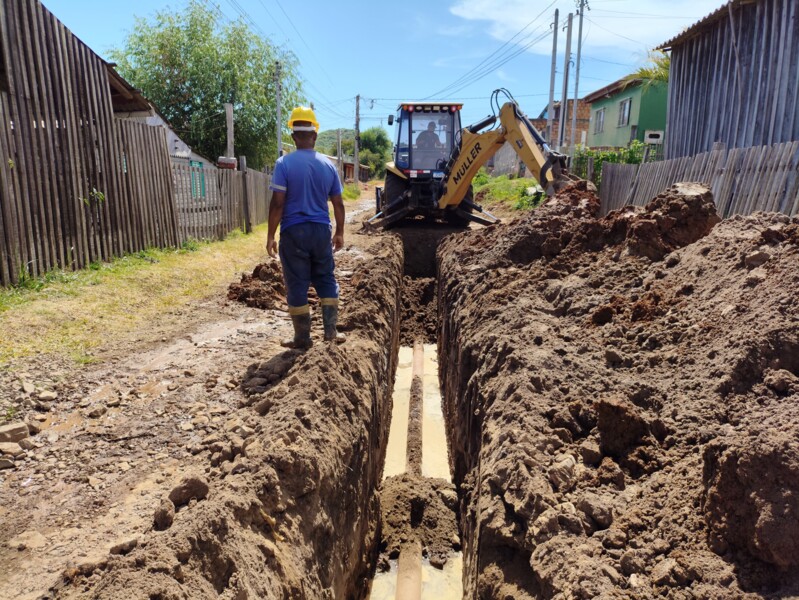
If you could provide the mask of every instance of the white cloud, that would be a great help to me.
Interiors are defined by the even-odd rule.
[[[465,36],[471,33],[474,27],[468,24],[459,24],[457,25],[447,25],[438,28],[436,32],[438,35],[448,37],[458,37]]]
[[[498,69],[495,73],[495,74],[498,78],[499,79],[504,82],[515,82],[518,81],[514,78],[510,76],[504,71],[502,69]]]
[[[583,52],[587,55],[629,57],[631,62],[642,62],[647,50],[667,41],[684,29],[722,6],[724,0],[671,0],[667,3],[657,0],[624,0],[601,2],[596,0],[586,12],[583,31]],[[560,26],[564,27],[568,13],[576,11],[574,3],[568,0],[558,0],[554,6],[546,9],[546,2],[533,3],[528,0],[458,0],[449,8],[452,14],[468,21],[485,22],[486,31],[493,37],[505,43],[529,22],[534,21],[524,32],[514,39],[512,43],[525,45],[540,35],[550,30],[555,8],[560,10]],[[547,36],[528,50],[541,54],[551,54],[552,35]],[[558,38],[559,52],[563,51],[565,44],[565,32],[560,31]],[[577,22],[575,18],[573,38],[577,36]]]

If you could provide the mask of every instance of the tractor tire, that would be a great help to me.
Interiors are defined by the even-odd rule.
[[[381,210],[386,211],[397,198],[403,195],[408,188],[409,183],[408,181],[387,170],[385,178],[385,183],[381,197]],[[390,212],[394,212],[401,207],[396,207]],[[387,215],[391,213],[384,213]]]

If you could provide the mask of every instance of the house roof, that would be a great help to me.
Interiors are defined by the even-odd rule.
[[[535,119],[547,119],[546,114],[549,107],[547,103],[543,108]],[[586,98],[581,98],[576,102],[579,110],[580,104],[587,104]],[[562,102],[559,100],[553,100],[553,108],[559,108]],[[574,102],[574,98],[570,98],[567,100],[569,107],[573,106]]]
[[[122,112],[151,112],[151,108],[150,104],[144,96],[122,77],[115,69],[115,64],[106,62],[112,105],[115,113]]]
[[[585,102],[592,103],[604,97],[608,97],[617,93],[629,87],[638,85],[641,83],[641,79],[627,80],[626,78],[622,78],[598,90],[586,95],[583,99]]]
[[[354,165],[354,158],[347,156],[342,156],[342,164],[349,164]],[[336,156],[326,155],[328,154],[319,153],[326,158],[336,166],[338,159]],[[360,168],[364,169],[371,170],[370,166],[358,163],[360,164]]]
[[[758,2],[760,0],[731,0],[722,5],[722,6],[669,40],[657,47],[656,50],[669,50],[674,47],[682,44],[692,38],[696,37],[716,24],[717,22],[726,17],[733,8],[745,4],[750,4]]]

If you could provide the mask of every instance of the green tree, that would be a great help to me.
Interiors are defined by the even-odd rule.
[[[354,145],[355,147],[354,132],[353,137],[348,139],[342,139],[342,156],[354,156]],[[335,149],[333,154],[336,155]]]
[[[641,80],[644,90],[657,82],[668,84],[670,67],[670,56],[664,52],[659,50],[649,52],[648,58],[649,63],[641,67],[634,72],[626,76],[625,79],[628,85]]]
[[[337,130],[325,130],[319,132],[316,144],[317,151],[327,154],[331,156],[336,156],[337,144]],[[353,147],[354,134],[354,129],[341,129],[342,142],[343,144],[349,140],[350,155]],[[342,153],[347,155],[347,152]]]
[[[249,167],[259,168],[276,160],[276,102],[275,75],[276,61],[280,61],[282,76],[282,108],[284,116],[304,100],[295,55],[278,49],[268,41],[257,36],[242,19],[224,24],[219,11],[199,0],[190,0],[182,10],[158,12],[149,20],[138,17],[123,46],[112,51],[111,58],[117,63],[119,72],[149,99],[174,128],[180,137],[196,151],[212,159],[226,152],[226,124],[223,103],[232,103],[234,107],[235,154],[247,156]]]
[[[374,153],[379,154],[390,153],[392,147],[392,143],[384,129],[381,127],[373,127],[362,132],[360,138],[360,149],[369,150]]]
[[[390,159],[391,155],[392,143],[384,129],[380,127],[373,127],[362,132],[360,136],[360,149],[359,162],[370,167],[370,176],[376,178],[382,178],[385,173],[385,163]]]

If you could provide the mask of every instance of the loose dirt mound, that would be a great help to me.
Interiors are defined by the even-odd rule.
[[[597,217],[598,200],[579,185],[513,223],[450,238],[439,249],[443,355],[440,360],[464,537],[465,595],[486,598],[773,598],[799,593],[799,504],[799,310],[795,298],[799,283],[798,220],[773,213],[718,222],[708,191],[689,186],[667,190],[644,209],[628,209]]]
[[[423,550],[433,566],[443,567],[454,549],[459,550],[460,544],[456,520],[457,498],[454,485],[446,480],[427,478],[406,474],[385,479],[381,495],[382,523],[382,534],[385,545],[382,554],[382,564],[387,567],[387,558],[394,559],[398,557],[402,546],[410,540],[417,539],[422,543]]]
[[[346,253],[341,262],[351,269],[341,285],[349,300],[342,305],[341,320],[349,331],[346,346],[318,342],[306,353],[285,352],[251,365],[243,381],[238,410],[226,416],[224,427],[198,439],[191,449],[194,465],[153,508],[152,528],[112,549],[110,556],[69,569],[51,595],[57,598],[139,599],[218,598],[335,598],[362,597],[367,574],[375,565],[379,516],[379,486],[387,441],[391,407],[391,380],[396,366],[401,276],[401,251],[398,241],[390,237],[374,245],[369,256],[360,253],[357,260]]]
[[[241,281],[230,285],[228,291],[228,299],[238,301],[252,307],[264,309],[278,309],[285,310],[286,304],[286,291],[279,260],[266,263],[262,263],[256,266],[251,275],[242,274]]]

